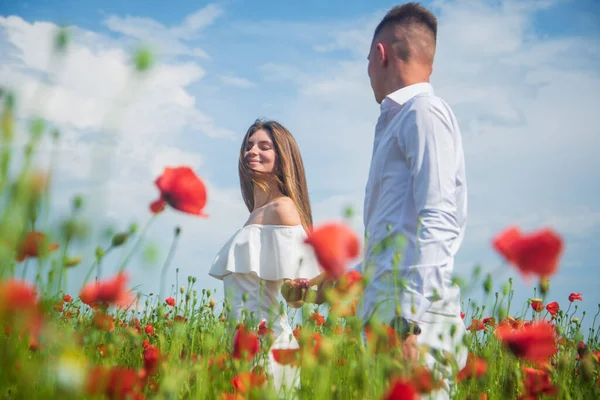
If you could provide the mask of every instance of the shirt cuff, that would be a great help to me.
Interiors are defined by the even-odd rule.
[[[431,306],[431,302],[423,296],[419,294],[409,292],[405,292],[400,295],[399,304],[401,308],[401,316],[412,322],[416,322],[417,324],[421,321],[423,316]]]

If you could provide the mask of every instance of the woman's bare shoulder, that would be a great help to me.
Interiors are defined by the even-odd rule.
[[[294,226],[301,225],[301,220],[295,204],[291,198],[286,196],[283,196],[271,204],[267,213],[265,213],[264,224]]]

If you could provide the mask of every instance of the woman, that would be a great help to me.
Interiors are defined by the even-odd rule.
[[[268,328],[272,329],[275,340],[268,353],[267,371],[276,389],[280,391],[300,385],[298,368],[276,364],[273,358],[271,349],[297,348],[298,344],[294,338],[284,310],[279,305],[278,294],[284,284],[284,292],[299,289],[298,278],[311,279],[320,273],[317,262],[311,249],[303,243],[312,224],[312,219],[303,163],[297,144],[289,131],[277,122],[257,120],[248,130],[243,140],[239,157],[239,175],[242,195],[250,215],[244,226],[228,240],[216,257],[208,274],[223,281],[225,293],[231,309],[229,317],[253,327],[264,319]],[[301,307],[303,302],[299,300],[288,302],[291,307]]]

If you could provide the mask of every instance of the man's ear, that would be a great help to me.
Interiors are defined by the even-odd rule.
[[[379,42],[376,47],[377,49],[377,55],[379,63],[383,66],[385,66],[388,62],[388,57],[387,50],[383,44],[384,43]]]

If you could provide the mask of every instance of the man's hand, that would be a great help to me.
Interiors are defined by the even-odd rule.
[[[316,291],[308,290],[305,296],[305,300],[310,303],[319,304],[323,304],[326,300],[326,292],[334,286],[334,281],[330,278],[328,274],[322,273],[308,282],[308,288],[312,287],[316,285],[317,289]]]
[[[417,341],[417,335],[412,334],[403,339],[402,349],[405,360],[410,361],[418,361],[418,357],[419,353]]]

